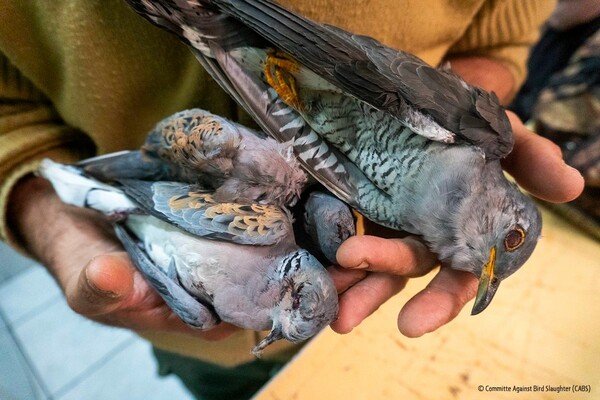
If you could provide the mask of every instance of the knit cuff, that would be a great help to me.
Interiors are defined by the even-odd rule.
[[[530,46],[538,39],[541,27],[554,8],[555,1],[549,0],[530,1],[512,0],[497,0],[485,2],[464,34],[448,51],[448,55],[474,55],[486,57],[499,61],[509,69],[515,80],[515,91],[523,82],[526,75],[526,62]]]

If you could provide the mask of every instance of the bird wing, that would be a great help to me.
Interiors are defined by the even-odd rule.
[[[229,241],[240,244],[259,245],[270,245],[285,241],[294,241],[291,217],[286,210],[276,206],[270,205],[226,203],[215,201],[212,191],[206,190],[198,186],[175,182],[152,182],[136,180],[121,180],[120,183],[124,192],[138,203],[149,213],[176,226],[185,231],[204,238]]]
[[[202,329],[208,329],[219,323],[220,319],[210,307],[205,305],[189,294],[181,285],[178,280],[176,275],[169,277],[163,270],[153,263],[134,237],[130,235],[126,228],[117,223],[115,230],[117,236],[130,256],[134,264],[144,277],[159,294],[173,311],[187,324]]]
[[[242,139],[237,126],[225,119],[200,109],[192,109],[179,112],[161,121],[151,130],[143,147],[143,151],[153,155],[175,166],[178,170],[186,171],[194,177],[184,180],[193,182],[203,177],[221,180],[229,174],[233,167],[232,159],[236,156]]]
[[[274,47],[285,51],[302,64],[335,86],[378,109],[388,112],[402,121],[411,118],[410,110],[415,109],[428,115],[439,125],[455,134],[459,140],[481,147],[489,160],[503,158],[511,151],[513,143],[512,131],[508,119],[494,94],[469,85],[457,76],[449,72],[433,68],[415,56],[386,46],[372,38],[353,34],[338,28],[313,22],[268,0],[209,0],[210,4],[227,15],[233,17],[262,36]]]
[[[262,70],[256,57],[267,54],[265,48],[272,47],[268,42],[240,22],[209,7],[204,3],[179,0],[164,2],[152,0],[126,0],[136,11],[153,23],[174,33],[191,46],[193,52],[199,61],[223,88],[230,95],[248,112],[264,131],[280,142],[290,142],[302,166],[312,175],[338,197],[355,207],[360,207],[356,202],[359,190],[378,190],[365,175],[351,161],[314,131],[298,112],[282,101],[274,90],[266,82],[262,76]],[[232,52],[241,48],[249,50],[241,59],[233,56]]]
[[[103,182],[113,182],[120,179],[169,180],[173,174],[172,167],[168,164],[157,158],[151,157],[138,150],[132,151],[125,150],[86,159],[77,163],[78,167],[82,168],[86,175],[91,176]]]

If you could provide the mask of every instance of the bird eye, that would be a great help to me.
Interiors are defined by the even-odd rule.
[[[292,308],[295,310],[299,308],[300,307],[301,297],[301,293],[306,283],[302,283],[298,285],[298,286],[292,293],[292,299],[293,297],[292,304]]]
[[[300,306],[300,296],[294,296],[292,304],[292,309],[297,310]]]
[[[525,231],[521,227],[517,226],[516,228],[508,232],[505,238],[504,243],[505,248],[509,251],[513,251],[520,247],[524,243],[525,237]]]

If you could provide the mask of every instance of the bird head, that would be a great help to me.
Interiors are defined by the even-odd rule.
[[[452,268],[471,272],[480,279],[478,289],[471,315],[481,313],[490,303],[499,286],[500,282],[515,272],[525,263],[532,253],[540,236],[542,223],[540,212],[531,199],[523,194],[516,186],[503,178],[492,185],[483,185],[482,191],[466,197],[455,214],[453,245],[454,250],[449,257],[440,257],[450,262]]]
[[[330,263],[336,264],[336,253],[342,242],[355,234],[355,219],[349,207],[343,202],[334,196],[318,191],[313,191],[309,196],[304,205],[305,210],[303,219],[305,232],[308,234],[312,242]]]
[[[258,355],[270,344],[280,339],[286,339],[292,342],[297,342],[305,340],[313,336],[336,319],[338,310],[338,295],[332,279],[327,271],[317,259],[305,250],[300,249],[284,258],[278,270],[278,277],[282,283],[279,302],[272,310],[273,327],[270,333],[253,349],[253,354]]]

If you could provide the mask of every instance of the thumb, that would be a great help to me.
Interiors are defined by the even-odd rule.
[[[95,257],[84,267],[75,281],[65,292],[69,306],[77,313],[87,316],[92,316],[106,314],[118,309],[123,302],[132,294],[134,285],[134,269],[126,253],[112,253]]]

